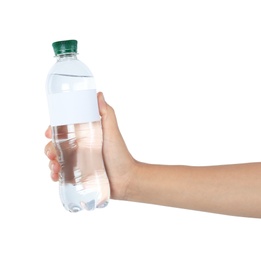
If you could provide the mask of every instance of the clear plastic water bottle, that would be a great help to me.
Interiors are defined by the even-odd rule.
[[[71,212],[77,212],[83,210],[92,210],[105,207],[109,203],[110,191],[109,182],[105,170],[102,154],[102,130],[98,108],[96,88],[93,76],[87,66],[77,58],[77,40],[53,42],[53,47],[57,61],[51,69],[47,78],[46,88],[50,119],[50,123],[52,130],[52,140],[56,149],[61,169],[59,179],[59,185],[60,197],[65,209]]]

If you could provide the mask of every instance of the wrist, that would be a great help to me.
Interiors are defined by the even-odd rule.
[[[128,201],[139,202],[141,201],[141,197],[140,199],[142,189],[143,177],[146,168],[146,164],[135,160],[134,161],[129,174],[129,179],[128,183],[126,187],[126,191],[125,195],[124,200]]]

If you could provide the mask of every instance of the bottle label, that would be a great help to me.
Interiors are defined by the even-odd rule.
[[[76,124],[90,122],[99,121],[100,119],[98,107],[97,96],[96,89],[91,89],[87,90],[83,90],[61,93],[49,94],[47,98],[49,107],[50,121],[51,126],[58,126],[63,125]]]

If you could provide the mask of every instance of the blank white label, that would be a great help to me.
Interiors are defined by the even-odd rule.
[[[47,97],[49,106],[50,122],[51,126],[55,126],[82,123],[98,121],[100,120],[97,99],[96,89],[92,89],[88,90],[75,91],[62,93],[49,94]]]

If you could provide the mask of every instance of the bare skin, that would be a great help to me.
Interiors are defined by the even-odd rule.
[[[98,93],[98,103],[102,122],[103,134],[103,156],[107,173],[110,181],[112,199],[155,204],[222,214],[237,216],[261,218],[261,163],[250,163],[229,165],[207,166],[197,167],[193,166],[171,165],[158,165],[142,163],[134,159],[128,150],[126,145],[119,130],[115,113],[112,107],[107,104],[102,93]],[[51,170],[51,177],[53,181],[58,181],[58,175],[60,168],[52,142],[50,141],[45,148],[45,153],[50,161],[49,166]],[[51,129],[49,126],[45,134],[47,138],[51,138]]]

